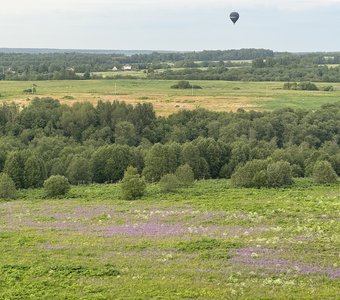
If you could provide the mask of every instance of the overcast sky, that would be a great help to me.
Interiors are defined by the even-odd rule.
[[[250,48],[265,48],[280,51],[340,51],[340,0],[146,0],[0,0],[3,2],[0,8],[0,47],[91,49],[177,50],[229,49]],[[240,20],[234,26],[229,19],[229,13],[237,10],[240,14]]]

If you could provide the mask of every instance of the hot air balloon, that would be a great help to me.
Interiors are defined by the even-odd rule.
[[[239,17],[239,13],[235,12],[233,12],[230,14],[230,18],[231,20],[234,24],[238,21]]]

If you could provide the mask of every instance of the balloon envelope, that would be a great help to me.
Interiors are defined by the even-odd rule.
[[[238,21],[239,17],[239,13],[235,12],[233,12],[230,14],[230,18],[231,20],[234,24]]]

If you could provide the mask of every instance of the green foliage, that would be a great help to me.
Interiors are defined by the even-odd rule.
[[[100,147],[93,153],[91,159],[91,163],[93,175],[93,180],[98,183],[111,182],[116,182],[122,179],[125,171],[129,165],[135,165],[134,156],[132,149],[126,145],[115,145],[108,145]]]
[[[80,156],[74,156],[72,160],[68,168],[67,167],[66,175],[69,180],[71,184],[75,184],[76,185],[82,183],[87,183],[91,182],[92,176],[91,168],[90,164],[88,160]],[[57,169],[55,169],[54,172],[57,172]]]
[[[16,189],[14,181],[5,173],[0,173],[0,198],[5,199],[12,199],[16,197]]]
[[[138,173],[138,169],[131,166],[129,167],[128,167],[124,174],[124,177],[121,184],[122,194],[123,198],[128,200],[132,200],[140,198],[144,195],[146,187],[146,184],[144,180]]]
[[[44,161],[36,155],[31,155],[26,161],[24,167],[24,180],[25,188],[31,188],[42,187],[47,175]]]
[[[315,181],[315,182],[323,184],[334,183],[337,181],[337,175],[332,166],[328,161],[317,161],[314,166],[313,171],[313,177]]]
[[[255,187],[259,188],[267,186],[267,174],[266,170],[269,162],[265,160],[255,160],[247,162],[244,166],[239,167],[232,176],[231,179],[233,185],[239,187],[248,187],[246,188]]]
[[[50,197],[54,197],[66,195],[67,193],[70,189],[70,185],[68,180],[66,177],[59,175],[54,175],[50,177],[44,182],[44,188],[47,196]]]
[[[115,143],[120,144],[125,144],[131,146],[135,146],[137,143],[137,136],[135,128],[133,124],[129,122],[125,121],[123,121],[116,124],[115,133]]]
[[[253,160],[248,162],[243,166],[239,167],[232,176],[231,179],[232,183],[234,186],[251,188],[250,187],[260,188],[263,187],[279,187],[288,186],[293,183],[292,178],[292,172],[291,167],[289,163],[284,161],[272,162],[269,160]]]
[[[320,88],[322,91],[334,91],[334,87],[331,85],[327,85],[329,86],[324,86]]]
[[[288,82],[284,84],[283,89],[288,90],[299,90],[316,91],[320,89],[313,83],[309,82],[299,82],[301,83],[292,82],[294,83]],[[332,86],[330,86],[322,88],[322,90],[326,91],[330,91],[334,89],[333,88]]]
[[[294,177],[311,176],[316,160],[328,160],[336,172],[340,175],[340,149],[338,145],[339,112],[340,108],[339,104],[327,104],[314,111],[287,108],[268,112],[260,112],[240,110],[235,113],[215,112],[199,109],[191,111],[181,111],[166,118],[162,117],[155,118],[152,106],[141,104],[134,106],[119,102],[99,102],[97,106],[87,103],[65,106],[52,99],[35,100],[22,110],[10,105],[0,106],[0,171],[5,170],[16,184],[17,188],[41,186],[42,180],[51,175],[66,175],[72,183],[93,181],[97,183],[114,182],[121,180],[127,167],[131,165],[137,168],[149,182],[158,182],[163,175],[176,172],[179,166],[187,164],[192,169],[195,179],[228,178],[240,167],[253,160],[266,160],[271,157],[274,162],[283,160],[291,164]],[[262,186],[265,180],[265,173],[251,172],[241,178],[251,187]],[[80,162],[74,157],[83,157]],[[47,175],[43,169],[46,165]]]
[[[17,188],[22,188],[25,186],[24,181],[24,171],[23,173],[24,167],[24,161],[22,153],[21,153],[17,151],[15,152],[10,152],[6,160],[4,168],[4,172],[10,176],[13,180]]]
[[[191,167],[187,164],[186,164],[178,167],[175,173],[176,176],[178,180],[180,186],[192,186],[194,182],[194,174]]]
[[[172,89],[202,89],[202,87],[197,85],[192,85],[187,81],[180,81],[176,84],[171,86]]]
[[[283,161],[280,161],[269,164],[267,168],[267,186],[270,187],[281,187],[288,186],[293,184],[292,174],[292,170],[290,164],[287,162]]]
[[[180,164],[181,148],[179,144],[175,143],[168,144],[164,145],[157,143],[149,150],[145,158],[145,167],[143,171],[143,174],[148,182],[154,182],[159,181],[162,176],[166,174],[174,172]]]
[[[178,188],[180,185],[180,183],[175,174],[167,174],[163,176],[162,176],[159,182],[159,185],[161,192],[168,193],[175,192]]]

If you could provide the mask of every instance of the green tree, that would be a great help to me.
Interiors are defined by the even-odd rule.
[[[50,168],[49,169],[49,175],[60,175],[64,176],[66,173],[66,168],[64,163],[62,159],[60,158],[56,158],[52,160],[51,160],[49,164]]]
[[[88,183],[91,181],[92,177],[91,167],[89,161],[86,159],[80,156],[77,155],[73,157],[73,158],[67,169],[66,174],[67,178],[69,179],[70,183],[76,185],[80,183]]]
[[[174,172],[180,163],[180,158],[181,148],[179,144],[175,143],[172,143],[164,145],[160,144],[155,144],[148,152],[145,159],[145,167],[143,171],[143,175],[144,175],[147,181],[152,182],[159,181],[162,176],[170,172]]]
[[[268,161],[264,160],[255,160],[247,162],[244,166],[239,167],[232,176],[231,179],[232,184],[239,187],[246,187],[248,188],[253,187],[257,187],[257,188],[266,186],[267,182],[266,170],[268,165]]]
[[[175,192],[178,188],[180,184],[175,174],[167,174],[163,176],[162,177],[159,182],[159,186],[161,191],[167,193],[171,192]]]
[[[269,164],[267,168],[267,183],[268,187],[279,187],[288,186],[293,184],[292,174],[292,170],[291,165],[287,162],[283,161],[280,161]]]
[[[5,199],[12,199],[16,197],[16,189],[14,181],[12,180],[10,176],[9,176],[5,173],[1,173],[0,176],[0,198]]]
[[[313,169],[313,175],[315,182],[322,184],[333,183],[337,182],[337,175],[332,166],[328,161],[317,161]]]
[[[91,160],[91,164],[93,176],[93,179],[95,182],[102,183],[110,181],[116,182],[122,179],[125,171],[129,165],[134,165],[135,159],[133,152],[129,146],[125,145],[109,145],[103,146],[97,149],[92,155]]]
[[[4,172],[10,176],[14,182],[16,186],[16,188],[24,188],[24,171],[23,173],[24,167],[24,160],[22,155],[20,152],[16,151],[17,152],[11,152],[8,156],[6,160],[4,168]]]
[[[188,164],[192,169],[194,173],[194,177],[197,179],[204,178],[209,178],[210,176],[209,170],[209,166],[207,162],[204,158],[200,156],[200,152],[198,147],[192,143],[186,143],[182,146],[181,157],[181,163],[184,164]]]
[[[145,180],[138,174],[138,169],[131,166],[129,167],[128,167],[124,174],[124,178],[123,178],[121,186],[123,199],[132,200],[139,198],[143,196],[145,192],[146,186]]]
[[[131,146],[135,146],[137,143],[137,137],[135,128],[133,124],[129,122],[125,121],[123,121],[116,124],[115,133],[115,143],[120,144],[125,144]]]
[[[46,193],[48,197],[53,197],[62,196],[66,194],[70,189],[70,185],[68,180],[66,177],[59,175],[55,175],[50,177],[44,182],[44,188]]]
[[[175,173],[176,176],[180,185],[183,186],[189,186],[193,185],[194,181],[194,174],[192,168],[187,164],[186,164],[178,167]]]
[[[41,187],[47,175],[46,169],[44,161],[35,155],[31,155],[26,161],[24,165],[24,182],[25,188],[32,188]]]
[[[90,80],[91,78],[91,73],[88,71],[86,71],[83,75],[83,79],[86,80]]]

